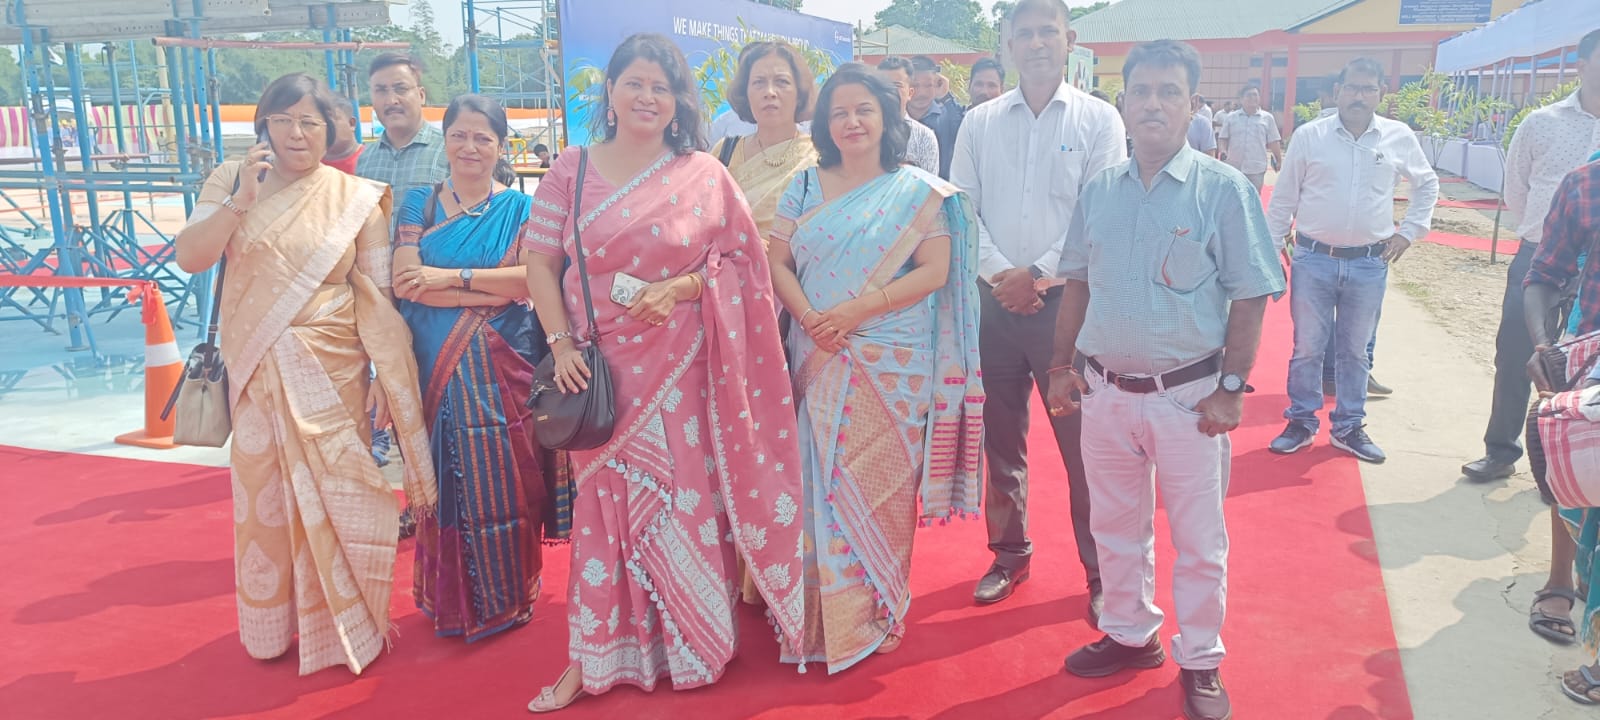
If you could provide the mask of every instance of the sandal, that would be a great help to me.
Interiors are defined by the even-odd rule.
[[[1538,604],[1553,598],[1562,598],[1568,600],[1572,608],[1577,607],[1578,595],[1573,590],[1561,588],[1544,588],[1535,593],[1533,606],[1529,610],[1529,627],[1533,632],[1546,639],[1557,644],[1570,645],[1576,642],[1576,628],[1570,617],[1571,608],[1567,614],[1557,615],[1543,611],[1538,608]]]
[[[1600,691],[1600,681],[1594,677],[1589,666],[1583,666],[1577,670],[1565,673],[1561,679],[1561,686],[1563,691],[1568,697],[1581,704],[1590,705],[1600,705],[1600,697],[1595,694]],[[1581,688],[1573,688],[1573,681],[1578,681],[1583,684]]]
[[[534,713],[546,713],[558,711],[570,705],[580,697],[587,693],[581,688],[570,698],[564,702],[559,702],[556,697],[555,691],[562,683],[573,668],[569,666],[554,685],[543,688],[540,694],[527,705],[528,711]]]
[[[874,652],[877,654],[888,654],[893,652],[899,648],[904,638],[905,628],[903,624],[898,624],[888,632],[885,639]]]

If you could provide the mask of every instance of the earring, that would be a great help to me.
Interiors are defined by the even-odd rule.
[[[610,127],[615,127],[617,123],[617,117],[614,108],[608,108],[607,113],[607,125]]]
[[[673,137],[677,137],[680,133],[680,129],[679,124],[677,119],[674,119],[671,123],[670,129],[670,133]]]

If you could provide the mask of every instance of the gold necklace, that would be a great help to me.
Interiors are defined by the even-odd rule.
[[[767,148],[757,133],[755,137],[756,142],[760,148],[760,152],[763,161],[768,167],[775,168],[781,168],[790,165],[792,156],[794,149],[794,141],[798,136],[798,132],[795,137],[789,140],[789,146],[775,159],[766,156],[766,152]]]

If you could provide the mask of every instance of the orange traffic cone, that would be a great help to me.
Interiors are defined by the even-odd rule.
[[[142,282],[129,291],[129,300],[143,302],[142,319],[146,327],[145,372],[145,417],[143,429],[121,435],[115,438],[117,443],[152,449],[172,449],[178,446],[173,441],[175,422],[174,415],[163,420],[161,416],[166,403],[182,379],[183,363],[162,295],[154,283]]]

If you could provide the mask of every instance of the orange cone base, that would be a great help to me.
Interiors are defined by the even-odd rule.
[[[120,435],[115,438],[115,443],[150,449],[167,450],[179,447],[173,440],[172,436],[159,437],[149,436],[145,430],[140,430]]]

